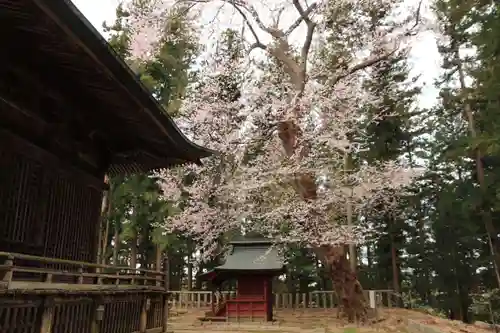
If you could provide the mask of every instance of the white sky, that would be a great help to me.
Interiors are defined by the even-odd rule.
[[[433,105],[438,92],[433,86],[433,81],[439,73],[440,69],[440,60],[436,45],[432,33],[428,32],[421,35],[414,43],[411,56],[411,62],[413,65],[413,74],[416,75],[420,74],[422,83],[424,84],[423,91],[420,101],[422,107],[429,107]],[[93,24],[96,29],[102,33],[102,23],[106,21],[111,24],[115,17],[115,10],[118,4],[122,0],[71,0],[88,20]],[[213,17],[213,12],[209,10],[208,16]]]

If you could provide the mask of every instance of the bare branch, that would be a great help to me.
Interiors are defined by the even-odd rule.
[[[250,46],[249,53],[254,49],[256,48],[260,48],[264,50],[266,49],[266,46],[262,43],[261,43],[259,38],[253,26],[245,13],[240,6],[235,3],[237,2],[231,1],[230,2],[232,5],[238,12],[241,16],[245,23],[247,25],[251,32],[255,40],[255,43],[254,43]]]
[[[331,84],[335,84],[344,78],[361,70],[363,70],[380,62],[389,59],[393,55],[399,50],[399,45],[396,45],[394,48],[379,55],[368,58],[358,64],[353,66],[337,76],[332,79]],[[415,35],[415,28],[419,25],[420,21],[421,10],[422,6],[423,0],[420,0],[417,10],[414,16],[415,17],[415,21],[414,25],[410,27],[407,31],[402,34],[402,37],[407,37]],[[315,78],[321,79],[321,77],[317,77]]]
[[[248,52],[250,53],[253,49],[258,48],[266,50],[266,45],[261,42],[251,22],[246,14],[243,9],[244,9],[251,13],[255,20],[255,15],[247,8],[245,6],[242,2],[235,0],[223,0],[223,2],[232,5],[235,10],[239,13],[243,20],[245,25],[248,27],[255,40],[255,41],[250,47]],[[182,0],[179,2],[196,3],[208,3],[212,0]],[[259,18],[259,20],[255,22],[258,24],[260,28],[262,23]]]
[[[300,16],[289,28],[286,33],[279,29],[277,25],[279,22],[279,17],[283,11],[283,9],[279,11],[278,19],[275,22],[275,27],[270,27],[265,25],[254,6],[249,5],[245,2],[240,0],[221,0],[226,3],[230,4],[241,16],[245,24],[250,30],[255,40],[250,46],[248,53],[257,48],[268,51],[273,56],[283,63],[290,78],[296,90],[301,92],[304,88],[306,79],[306,69],[308,57],[316,24],[310,18],[311,13],[317,8],[317,4],[314,3],[304,9],[298,0],[293,0],[293,4]],[[296,61],[291,55],[291,48],[287,40],[288,35],[299,26],[303,20],[307,26],[307,33],[302,47],[299,61]],[[275,41],[277,45],[266,45],[261,42],[247,14],[248,12],[259,28],[270,35]],[[188,2],[206,3],[211,0],[184,0]]]
[[[380,55],[373,57],[368,58],[358,64],[353,66],[334,78],[330,83],[335,84],[342,79],[348,76],[366,68],[374,65],[380,62],[388,59],[400,49],[396,47],[391,50]]]
[[[281,18],[281,16],[283,13],[285,9],[285,7],[282,7],[277,11],[276,18],[274,21],[274,28],[278,28],[279,27],[279,23]]]
[[[283,32],[276,28],[267,27],[262,21],[259,16],[255,7],[251,6],[241,6],[244,8],[251,14],[256,23],[259,27],[262,30],[266,32],[275,38],[282,38],[283,36]]]
[[[298,11],[300,15],[300,17],[286,30],[285,35],[285,36],[289,36],[300,24],[303,20],[309,27],[309,24],[314,23],[310,20],[309,16],[317,7],[317,3],[314,3],[310,6],[304,11],[298,0],[294,0],[293,3],[295,7]]]
[[[311,21],[309,17],[310,13],[317,7],[316,3],[314,3],[305,10],[303,8],[299,1],[300,0],[293,0],[293,4],[299,13],[302,19],[307,23],[311,22]]]
[[[307,27],[307,31],[306,35],[301,51],[301,62],[300,66],[303,73],[305,73],[307,68],[307,62],[309,53],[316,24],[310,19],[310,15],[313,10],[317,7],[316,3],[312,3],[305,11],[298,0],[293,0],[293,4],[295,8],[296,8],[300,15],[300,20],[302,20],[306,23]],[[303,79],[303,85],[305,85],[305,76]],[[304,89],[302,85],[301,90]],[[299,22],[297,26],[301,23]]]
[[[420,22],[421,10],[423,0],[420,0],[417,10],[414,16],[415,16],[415,22],[413,26],[405,33],[405,36],[411,36],[415,35],[414,29],[418,26]]]

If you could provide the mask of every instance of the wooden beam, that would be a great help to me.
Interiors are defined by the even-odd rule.
[[[0,92],[0,101],[1,119],[4,126],[11,128],[18,128],[19,130],[24,132],[29,130],[32,134],[37,135],[43,135],[48,127],[48,123],[43,119],[37,115],[33,113],[28,111],[13,101],[4,96],[3,97]]]
[[[82,98],[77,98],[67,91],[61,91],[52,87],[53,83],[39,75],[39,69],[26,67],[28,63],[26,59],[23,63],[13,60],[13,66],[11,66],[11,70],[21,83],[23,85],[28,85],[31,87],[30,91],[37,91],[36,96],[46,96],[54,103],[56,112],[51,114],[59,120],[47,127],[48,132],[44,134],[44,138],[52,143],[53,139],[61,137],[67,146],[66,154],[73,154],[73,159],[77,160],[84,156],[91,156],[95,158],[93,160],[86,157],[87,162],[97,168],[103,168],[107,161],[106,155],[110,154],[109,150],[110,142],[107,141],[105,135],[99,135],[99,142],[93,139],[100,130],[94,126],[89,126],[89,124],[97,124],[100,120],[91,118],[92,113],[87,112],[80,106],[85,104]],[[37,107],[36,112],[47,115],[47,113]],[[78,152],[81,152],[83,156],[78,156]]]
[[[163,291],[163,288],[154,286],[134,285],[127,285],[103,284],[99,285],[95,284],[75,284],[61,283],[43,282],[21,281],[11,281],[7,290],[1,290],[2,292],[9,291],[14,291],[24,293],[34,293],[46,291],[47,292],[61,291],[68,292],[89,292],[118,291],[136,292],[147,291],[159,293]]]

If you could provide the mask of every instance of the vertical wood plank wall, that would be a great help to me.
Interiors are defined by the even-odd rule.
[[[32,154],[22,154],[25,150],[14,151],[2,145],[0,152],[0,251],[13,252],[88,262],[94,261],[95,243],[95,236],[98,226],[102,192],[95,184],[91,184],[68,168],[60,168],[54,156],[34,158]],[[45,159],[52,159],[51,163],[41,162]],[[57,269],[64,269],[64,267],[51,267]]]
[[[85,262],[94,262],[96,250],[95,236],[98,232],[103,184],[99,180],[66,165],[51,154],[36,147],[18,138],[10,138],[17,144],[7,145],[2,141],[0,148],[0,251]],[[0,333],[94,333],[93,328],[99,328],[99,333],[129,333],[139,331],[142,317],[142,325],[148,328],[163,328],[164,301],[162,293],[132,292],[115,293],[109,292],[104,295],[89,294],[84,296],[56,291],[51,293],[39,294],[25,292],[14,295],[7,292],[0,293]],[[20,259],[15,261],[17,266],[49,268],[58,271],[76,271],[78,265],[49,264]],[[14,272],[14,277],[20,278],[24,273],[26,279],[36,279],[40,282],[40,277],[27,272]],[[97,322],[96,310],[100,305],[104,306],[103,318]],[[67,282],[64,276],[59,276],[50,282]],[[149,298],[147,311],[141,316],[141,312],[145,307],[146,294]],[[0,129],[0,139],[6,134]]]
[[[73,296],[60,297],[54,296],[30,296],[26,295],[12,296],[0,296],[0,333],[94,333],[91,328],[95,322],[99,329],[99,333],[126,333],[139,332],[140,326],[140,313],[146,296],[138,293],[134,295],[114,295],[106,297],[104,301],[104,311],[102,320],[96,322],[95,312],[100,299],[87,296],[83,297]],[[150,306],[146,313],[146,329],[161,329],[163,324],[162,320],[164,303],[161,295],[150,294]]]

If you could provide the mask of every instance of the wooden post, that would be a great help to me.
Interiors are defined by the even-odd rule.
[[[115,285],[119,285],[120,283],[120,272],[118,269],[115,273],[116,278],[115,279]],[[131,284],[134,284],[134,279],[132,277],[131,281]]]
[[[164,261],[164,266],[163,270],[164,274],[164,287],[166,291],[169,291],[169,286],[170,288],[169,281],[170,274],[169,265],[169,259],[167,255],[166,253]]]
[[[84,280],[83,275],[83,266],[80,266],[78,269],[78,274],[79,274],[77,278],[77,284],[83,284]]]
[[[9,267],[4,273],[2,278],[2,282],[5,284],[5,288],[8,288],[10,283],[11,283],[13,276],[13,270],[14,262],[13,258],[10,257],[4,261],[4,265],[8,267]]]
[[[163,295],[163,310],[162,327],[163,325],[162,333],[167,333],[168,320],[169,308],[169,295],[166,291]]]
[[[42,305],[42,314],[40,326],[40,333],[50,333],[52,332],[52,328],[54,315],[54,302],[53,298],[49,297],[46,297],[43,302]]]
[[[162,320],[163,328],[162,333],[166,333],[167,331],[168,320],[169,310],[169,276],[170,273],[169,268],[169,259],[167,253],[168,252],[165,252],[165,256],[163,264],[163,269],[164,277],[163,284],[164,288],[163,301],[163,316]]]
[[[129,270],[127,271],[132,273],[130,275],[131,277],[130,284],[132,285],[136,284],[136,279],[135,277],[137,273],[136,269],[131,270],[133,271]],[[116,283],[117,284],[119,284],[119,279],[117,278]],[[116,274],[118,277],[119,272],[118,270],[116,273]]]
[[[150,306],[150,301],[149,297],[144,297],[143,302],[142,300],[142,305],[140,317],[139,329],[140,333],[145,333],[147,329],[147,314],[149,310]]]
[[[371,309],[375,309],[376,308],[375,295],[376,297],[375,292],[374,290],[373,290],[369,290],[369,301],[370,307]]]
[[[103,320],[105,308],[104,307],[104,302],[100,299],[95,301],[94,306],[94,311],[91,326],[91,333],[99,333],[100,331],[100,327],[101,323]]]

